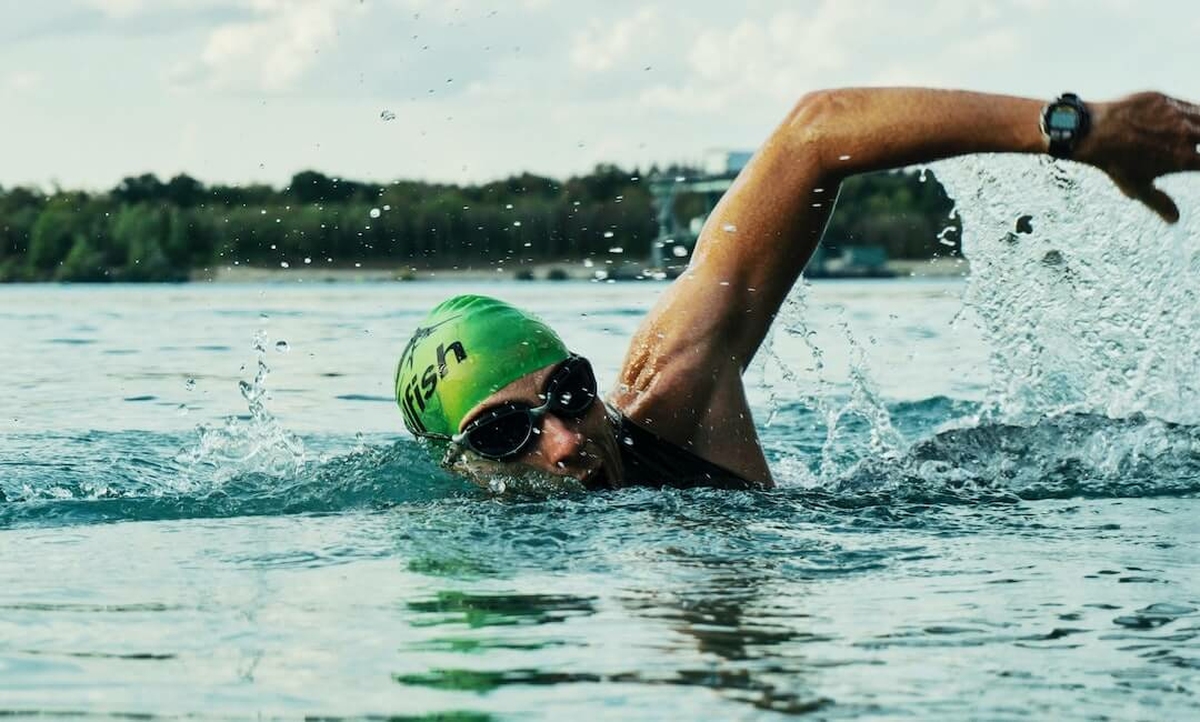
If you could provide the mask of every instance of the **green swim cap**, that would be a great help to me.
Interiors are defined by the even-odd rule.
[[[524,375],[567,359],[569,352],[559,336],[542,321],[502,301],[479,295],[459,295],[444,301],[432,310],[416,329],[400,357],[395,374],[395,393],[407,430],[418,436],[449,436],[455,434],[467,412],[491,394]]]

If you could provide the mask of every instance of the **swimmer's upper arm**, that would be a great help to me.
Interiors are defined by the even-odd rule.
[[[691,346],[701,345],[713,359],[734,359],[743,370],[752,360],[785,298],[817,246],[832,211],[840,181],[851,175],[977,152],[1044,152],[1047,144],[1038,127],[1040,101],[960,91],[901,88],[870,88],[821,91],[804,95],[762,145],[708,218],[687,270],[664,295],[646,321],[661,336],[683,335]]]
[[[739,373],[748,365],[761,344],[776,313],[817,246],[833,206],[839,181],[826,172],[819,127],[812,120],[823,101],[819,96],[806,96],[756,153],[710,215],[700,235],[689,266],[665,294],[648,318],[645,328],[651,328],[658,339],[679,334],[688,347],[737,365]]]

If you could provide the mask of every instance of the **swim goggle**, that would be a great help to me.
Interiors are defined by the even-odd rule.
[[[572,354],[551,374],[539,396],[544,402],[534,407],[519,401],[506,401],[486,409],[454,436],[428,435],[437,438],[447,439],[487,459],[505,461],[518,457],[526,451],[540,431],[542,417],[551,412],[562,419],[578,419],[585,415],[595,400],[597,393],[597,384],[591,364],[583,357]]]

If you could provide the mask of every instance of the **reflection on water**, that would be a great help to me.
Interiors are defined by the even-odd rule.
[[[771,648],[787,644],[829,640],[776,623],[748,618],[744,606],[756,603],[754,583],[735,576],[722,576],[703,589],[679,595],[663,595],[654,591],[622,590],[613,600],[635,620],[660,629],[662,639],[647,649],[629,649],[628,668],[582,669],[565,670],[526,666],[480,669],[475,666],[504,652],[515,652],[514,661],[524,662],[550,647],[573,648],[576,660],[586,660],[590,645],[582,636],[573,640],[571,630],[512,630],[507,628],[571,623],[602,613],[596,596],[440,593],[433,598],[407,604],[418,615],[409,622],[417,628],[440,627],[443,635],[407,645],[401,653],[434,653],[438,659],[461,658],[460,666],[434,667],[422,672],[393,674],[398,684],[483,694],[508,686],[587,685],[667,685],[708,688],[727,699],[765,709],[795,713],[819,710],[830,701],[798,687],[804,670],[801,657],[794,666],[782,665],[776,660],[789,656]],[[658,657],[649,666],[647,656]],[[689,666],[707,660],[701,667]]]
[[[412,623],[417,626],[430,626],[452,624],[464,624],[470,628],[515,625],[537,625],[560,622],[574,616],[586,616],[594,613],[594,598],[547,595],[475,595],[458,592],[441,592],[433,600],[409,602],[407,607],[424,615]]]

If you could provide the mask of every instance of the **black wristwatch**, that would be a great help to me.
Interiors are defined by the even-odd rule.
[[[1085,104],[1074,93],[1065,93],[1043,108],[1041,118],[1041,130],[1049,140],[1049,154],[1055,158],[1068,159],[1080,142],[1086,135],[1090,126],[1090,114]]]

